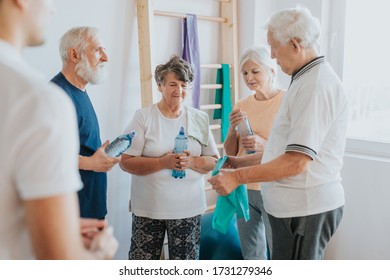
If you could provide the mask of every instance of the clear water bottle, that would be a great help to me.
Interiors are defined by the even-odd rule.
[[[120,155],[130,147],[132,143],[132,139],[136,136],[136,131],[132,131],[128,134],[124,134],[119,136],[104,149],[105,153],[110,156],[114,157],[118,157]]]
[[[176,136],[174,144],[174,153],[176,154],[183,153],[183,151],[187,149],[188,145],[188,139],[185,135],[185,132],[183,127],[181,127],[178,135]],[[175,178],[179,178],[181,179],[185,177],[185,170],[179,170],[173,169],[172,172],[172,176]]]
[[[247,117],[245,117],[236,127],[236,129],[241,137],[246,137],[254,134],[251,128]],[[249,154],[255,153],[255,151],[253,150],[246,150],[246,153]]]

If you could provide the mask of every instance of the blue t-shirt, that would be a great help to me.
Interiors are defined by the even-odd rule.
[[[60,71],[51,81],[61,87],[67,93],[74,103],[77,114],[80,143],[80,150],[79,154],[83,156],[92,156],[99,147],[101,146],[100,131],[97,117],[92,104],[87,93],[74,86],[68,81]],[[107,213],[106,199],[107,195],[107,177],[106,173],[83,170],[79,170],[84,187],[78,192],[81,217],[90,218],[104,218]]]

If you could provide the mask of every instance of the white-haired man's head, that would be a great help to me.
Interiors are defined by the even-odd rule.
[[[297,7],[281,11],[273,15],[270,19],[267,25],[268,30],[272,30],[274,39],[278,41],[283,44],[287,43],[294,38],[298,40],[300,45],[305,48],[314,48],[318,51],[321,28],[319,19],[312,16],[311,12],[306,8],[302,6],[297,6]]]
[[[99,36],[97,28],[85,26],[87,27],[76,27],[69,30],[61,37],[59,47],[61,59],[64,64],[68,62],[72,53],[79,56],[79,60],[75,67],[75,71],[77,75],[87,82],[93,84],[102,84],[106,76],[105,64],[108,60],[108,58]]]

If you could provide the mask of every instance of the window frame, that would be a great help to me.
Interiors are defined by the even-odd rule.
[[[321,51],[326,57],[329,63],[330,63],[341,80],[343,79],[344,44],[345,24],[345,20],[347,4],[347,0],[322,0],[322,24]],[[354,154],[378,158],[383,158],[390,159],[390,142],[388,142],[377,140],[352,137],[347,136],[345,153]]]

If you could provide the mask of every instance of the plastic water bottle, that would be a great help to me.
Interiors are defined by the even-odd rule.
[[[181,127],[178,135],[176,136],[174,144],[174,153],[176,154],[183,153],[183,151],[187,149],[188,145],[188,139],[185,135],[185,132],[183,127]],[[185,170],[179,170],[173,169],[172,172],[172,176],[175,178],[179,178],[181,179],[185,177]]]
[[[130,147],[132,143],[132,139],[136,136],[136,131],[132,131],[128,134],[124,134],[119,136],[104,149],[105,153],[110,156],[117,157],[120,155]]]
[[[247,117],[245,117],[236,127],[236,129],[241,137],[246,137],[254,134],[251,128]],[[255,151],[253,150],[246,150],[246,153],[249,154],[255,153]]]

